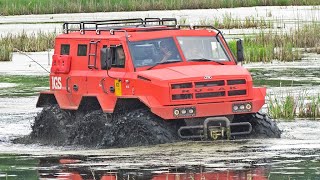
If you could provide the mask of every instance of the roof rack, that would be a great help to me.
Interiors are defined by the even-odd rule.
[[[66,34],[73,31],[80,31],[81,34],[85,34],[85,31],[96,31],[97,34],[100,34],[100,31],[121,30],[119,29],[136,27],[137,28],[141,27],[154,26],[152,27],[161,26],[165,26],[170,28],[178,26],[177,25],[177,19],[175,18],[144,18],[146,19],[139,18],[136,18],[132,19],[115,19],[111,20],[93,21],[85,21],[69,22],[65,22],[63,25],[63,32]]]

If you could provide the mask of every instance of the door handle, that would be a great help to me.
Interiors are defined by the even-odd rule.
[[[104,79],[101,79],[100,84],[102,88],[102,91],[107,94],[108,94],[108,92],[105,88],[104,85],[104,81],[105,83],[106,78],[102,78]]]
[[[69,82],[71,78],[72,77],[67,77],[66,82],[66,90],[68,93],[72,93],[71,92],[69,88]]]

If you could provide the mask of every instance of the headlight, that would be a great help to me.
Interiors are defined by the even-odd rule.
[[[174,115],[177,116],[180,114],[180,111],[177,109],[174,110]]]
[[[252,106],[251,104],[247,104],[246,107],[247,110],[249,110],[253,107]]]
[[[236,111],[240,108],[239,107],[235,105],[234,107],[233,105],[233,110]]]
[[[189,117],[187,116],[191,117],[196,115],[196,108],[194,107],[183,107],[181,108],[175,108],[173,111],[173,115],[176,117]]]
[[[242,103],[237,103],[232,105],[232,110],[234,113],[243,112],[248,112],[252,111],[252,103],[250,102],[246,102]]]

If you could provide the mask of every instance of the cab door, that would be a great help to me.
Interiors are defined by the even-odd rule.
[[[126,72],[126,56],[121,45],[120,41],[101,40],[97,47],[99,51],[98,56],[99,61],[97,64],[97,68],[91,69],[93,70],[88,71],[87,76],[87,80],[88,96],[96,96],[99,102],[101,107],[104,112],[113,112],[118,97],[122,96],[123,82],[123,78]],[[110,48],[110,54],[108,54],[112,60],[111,69],[107,70],[101,68],[101,52],[100,54],[102,48]]]
[[[123,45],[119,42],[117,41],[113,41],[115,42],[110,42],[110,46],[109,46],[111,54],[111,69],[109,70],[108,71],[106,79],[107,79],[107,83],[109,84],[109,88],[110,92],[114,94],[117,98],[118,97],[123,95],[124,86],[123,88],[124,82],[124,77],[126,73],[126,57],[127,57],[124,51]]]
[[[95,63],[92,62],[94,60],[88,61],[88,67],[93,67],[88,70],[87,76],[87,87],[89,96],[93,96],[98,94],[103,93],[110,95],[121,96],[122,94],[122,89],[120,85],[121,84],[126,71],[125,72],[126,64],[126,56],[124,52],[123,48],[120,42],[114,42],[107,40],[100,40],[97,44],[97,59]],[[100,58],[100,50],[107,47],[111,49],[112,66],[110,70],[105,70],[101,69]]]

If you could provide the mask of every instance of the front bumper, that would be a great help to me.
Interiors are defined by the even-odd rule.
[[[253,91],[253,95],[254,99],[242,100],[242,101],[220,102],[205,103],[199,104],[184,105],[170,106],[152,107],[151,110],[153,113],[161,117],[161,118],[169,120],[170,119],[184,119],[186,118],[205,117],[221,116],[235,114],[254,113],[258,112],[265,103],[266,88],[254,88]],[[196,112],[192,115],[188,116],[177,116],[174,114],[174,110],[178,108],[194,108]],[[243,103],[251,103],[252,107],[250,111],[238,112],[234,112],[233,107],[234,104],[240,104]]]

